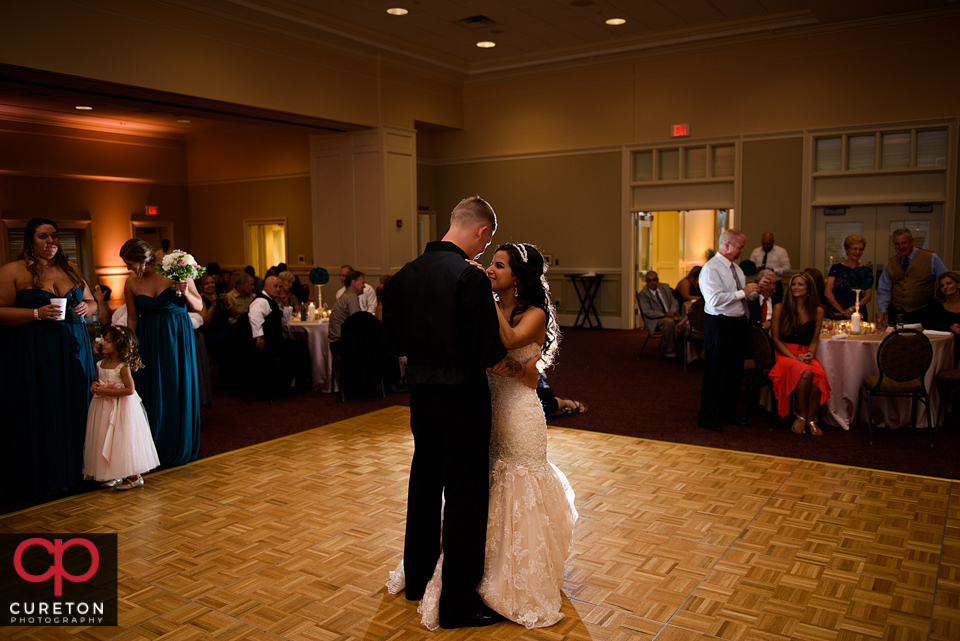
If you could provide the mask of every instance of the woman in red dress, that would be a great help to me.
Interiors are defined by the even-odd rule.
[[[786,416],[790,408],[789,394],[796,392],[795,417],[791,430],[797,434],[804,434],[808,425],[812,434],[819,437],[822,432],[815,420],[819,405],[830,399],[830,387],[821,364],[814,357],[817,348],[824,315],[812,277],[806,273],[798,273],[791,278],[782,303],[774,306],[771,328],[771,336],[776,352],[776,362],[769,374],[778,403],[778,412],[781,417]]]

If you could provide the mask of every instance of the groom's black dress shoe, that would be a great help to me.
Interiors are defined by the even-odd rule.
[[[450,629],[468,627],[482,627],[491,625],[507,620],[503,616],[496,612],[486,606],[481,606],[481,608],[473,614],[449,617],[440,616],[439,624],[442,629]]]
[[[720,423],[742,427],[748,427],[749,423],[746,419],[736,416],[721,416],[716,420]]]
[[[708,421],[698,421],[698,425],[702,428],[714,432],[722,432],[724,428],[715,420],[711,419]]]

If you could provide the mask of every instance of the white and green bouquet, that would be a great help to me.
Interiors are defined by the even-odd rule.
[[[179,281],[198,278],[204,274],[206,269],[198,264],[193,256],[181,250],[174,250],[165,254],[157,270],[160,274],[174,281]],[[178,290],[176,293],[177,297],[184,295]]]

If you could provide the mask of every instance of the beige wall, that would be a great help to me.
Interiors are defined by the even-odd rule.
[[[20,221],[38,216],[50,218],[60,223],[87,225],[93,265],[89,275],[93,284],[101,282],[117,290],[122,283],[123,264],[119,257],[120,246],[132,235],[131,221],[172,223],[174,243],[190,250],[191,234],[186,181],[186,155],[183,141],[106,133],[5,121],[0,124],[0,203],[0,213],[4,221]],[[160,214],[155,218],[145,216],[146,205],[158,206]]]
[[[368,127],[387,124],[412,128],[416,119],[453,127],[462,126],[460,83],[457,75],[423,71],[368,53],[322,44],[312,37],[277,37],[266,31],[227,24],[189,10],[180,11],[155,3],[132,0],[80,0],[71,3],[54,0],[32,0],[28,2],[4,2],[0,30],[0,62],[7,64],[270,110]]]
[[[287,222],[287,262],[294,272],[305,272],[313,265],[310,180],[309,175],[309,140],[306,131],[297,128],[252,127],[231,127],[208,135],[192,137],[187,145],[187,162],[190,187],[189,194],[196,254],[202,263],[213,261],[228,269],[241,268],[248,263],[244,251],[244,221],[284,218]],[[300,254],[306,256],[303,266],[296,263]]]
[[[736,214],[736,223],[747,236],[746,250],[742,258],[747,259],[754,248],[759,246],[762,234],[768,231],[773,233],[777,244],[785,248],[791,259],[791,266],[798,271],[807,266],[800,264],[800,255],[803,139],[799,137],[743,142],[742,155],[741,208],[747,215]]]
[[[436,166],[437,224],[440,237],[449,227],[448,214],[461,199],[473,195],[480,195],[489,201],[498,215],[498,230],[491,247],[483,256],[484,263],[489,263],[495,245],[510,242],[533,242],[560,261],[559,269],[620,269],[620,250],[621,156],[619,151],[589,154],[444,165]]]

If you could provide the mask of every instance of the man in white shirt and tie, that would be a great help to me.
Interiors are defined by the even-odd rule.
[[[733,261],[739,257],[745,247],[745,236],[739,230],[731,229],[720,234],[718,253],[705,264],[700,274],[699,284],[705,303],[704,347],[706,354],[698,425],[710,431],[723,432],[720,423],[747,426],[747,421],[735,415],[742,378],[748,320],[747,297],[756,293],[760,287],[755,283],[746,284],[743,272]]]
[[[776,291],[782,295],[782,278],[792,272],[789,256],[785,248],[775,245],[775,239],[772,232],[765,232],[761,238],[761,246],[754,249],[751,253],[750,258],[756,265],[758,272],[765,269],[771,269],[777,276]]]
[[[676,325],[679,321],[679,304],[668,285],[660,283],[658,275],[655,271],[648,271],[645,275],[646,286],[638,294],[638,302],[646,331],[650,334],[659,329],[663,335],[666,346],[666,356],[670,361],[681,362],[676,351],[676,340],[675,333]]]

